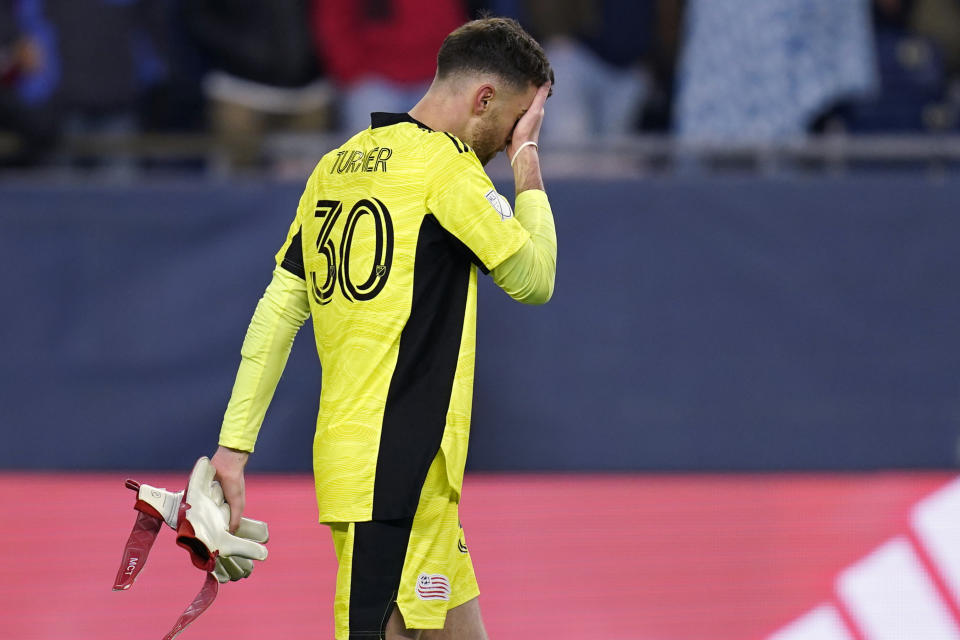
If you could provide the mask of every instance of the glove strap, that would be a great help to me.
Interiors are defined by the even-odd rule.
[[[116,576],[113,590],[125,590],[130,588],[143,568],[149,553],[163,524],[163,519],[159,516],[138,509],[137,518],[131,533],[126,544],[121,564]],[[139,483],[132,480],[127,480],[125,485],[135,491],[139,490]]]
[[[164,520],[152,506],[139,499],[135,505],[137,518],[125,547],[123,558],[114,583],[113,590],[127,590],[132,586],[141,570],[163,524]],[[208,572],[201,590],[179,618],[174,626],[163,640],[172,640],[203,613],[213,602],[217,596],[219,588],[219,582],[213,573]],[[189,551],[194,564],[203,569],[208,563],[212,571],[216,556],[207,553],[206,557],[186,539],[182,544],[178,538],[178,543]],[[179,515],[180,525],[186,523],[190,529],[177,532],[184,538],[196,540],[193,530],[183,515],[188,506],[182,503]],[[138,492],[141,484],[129,479],[125,483],[126,487]]]
[[[200,591],[191,603],[185,610],[169,633],[162,640],[172,640],[178,635],[190,624],[200,616],[213,602],[218,594],[219,582],[213,573],[207,573],[204,583]]]

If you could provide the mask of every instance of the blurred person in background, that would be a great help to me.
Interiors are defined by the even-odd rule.
[[[69,136],[95,135],[119,149],[140,131],[138,112],[140,97],[164,72],[163,0],[45,0],[41,3],[33,0],[54,33],[52,54],[60,71],[51,98],[59,116],[63,133]],[[106,157],[87,161],[81,164],[99,167],[103,175],[124,179],[134,173],[137,164],[129,153],[112,149],[106,153],[92,154]]]
[[[0,167],[26,167],[40,162],[56,141],[56,121],[47,103],[51,92],[50,85],[58,72],[49,54],[51,34],[36,18],[36,7],[22,0],[0,0],[0,133],[7,132],[10,137],[8,144],[0,144]]]
[[[240,168],[258,166],[262,161],[262,144],[265,133],[280,131],[321,131],[330,127],[331,88],[324,78],[310,30],[310,0],[184,0],[181,11],[186,30],[199,48],[210,70],[203,80],[203,90],[208,102],[210,125],[231,165]]]
[[[931,104],[926,105],[924,123],[927,129],[937,130],[950,129],[960,129],[960,0],[902,0],[907,9],[905,22],[910,33],[926,41],[936,52],[936,57],[942,76],[941,96]],[[877,0],[889,2],[894,0]]]
[[[370,113],[375,111],[402,112],[410,109],[421,97],[432,81],[436,66],[436,53],[447,34],[465,21],[467,8],[461,0],[314,0],[313,34],[325,65],[338,90],[339,100],[339,130],[351,134],[368,126]]]
[[[805,136],[812,122],[827,108],[842,99],[874,95],[878,86],[869,0],[688,0],[685,12],[685,38],[679,65],[673,122],[677,133],[682,140],[706,143],[765,143]]]
[[[672,126],[672,107],[677,59],[680,50],[685,0],[656,0],[656,22],[652,47],[648,60],[651,82],[650,91],[646,99],[640,122],[640,130],[662,133],[670,132]]]
[[[878,91],[869,96],[842,97],[814,124],[814,130],[833,133],[874,134],[900,133],[909,134],[940,133],[957,127],[960,117],[960,86],[951,98],[949,78],[955,72],[960,44],[952,41],[953,34],[960,36],[960,0],[872,0],[872,13],[875,35],[874,47],[878,72]]]
[[[8,106],[12,91],[19,106],[19,122],[27,122],[28,143],[23,146],[34,162],[53,161],[58,167],[99,167],[114,175],[130,175],[137,164],[130,153],[121,151],[140,131],[196,129],[198,74],[191,74],[174,53],[180,22],[174,12],[177,0],[87,0],[79,3],[62,0],[5,0],[0,6],[14,14],[13,22],[4,18],[0,24],[18,29],[28,43],[28,63],[15,66],[16,74],[4,73],[3,99]],[[92,136],[84,146],[63,146],[57,154],[48,153],[62,137]]]
[[[931,39],[939,47],[943,57],[948,76],[953,83],[960,83],[960,0],[913,0],[913,8],[909,17],[909,26],[911,31]],[[956,91],[960,92],[960,87],[956,87]]]
[[[138,116],[141,128],[146,132],[165,132],[206,131],[207,125],[204,109],[205,103],[201,88],[203,75],[206,70],[199,48],[188,32],[183,17],[183,6],[193,0],[162,0],[153,6],[154,41],[142,44],[144,61],[140,63],[144,88],[139,96]]]
[[[542,42],[557,76],[562,79],[565,89],[551,102],[551,117],[544,122],[543,137],[545,141],[574,144],[602,138],[610,138],[636,133],[643,107],[651,91],[652,80],[648,65],[653,46],[656,22],[656,0],[524,0],[521,10],[528,20],[531,29]]]

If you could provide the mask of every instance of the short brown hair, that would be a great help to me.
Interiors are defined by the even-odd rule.
[[[518,89],[522,89],[531,84],[538,87],[549,81],[554,82],[554,75],[543,49],[537,41],[525,31],[516,20],[499,17],[486,17],[465,23],[446,37],[438,53],[437,76],[441,80],[453,73],[466,72],[493,73]]]

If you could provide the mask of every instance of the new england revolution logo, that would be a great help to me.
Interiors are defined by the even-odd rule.
[[[438,600],[449,601],[451,592],[449,581],[447,577],[441,574],[431,574],[421,573],[418,577],[415,591],[418,598],[422,600]]]

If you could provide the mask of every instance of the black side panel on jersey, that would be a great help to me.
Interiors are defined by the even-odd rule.
[[[411,314],[401,334],[398,357],[386,399],[375,480],[372,517],[375,521],[409,517],[415,513],[423,483],[430,465],[439,450],[444,431],[460,350],[471,267],[456,239],[438,223],[433,215],[426,215],[421,225],[415,258]]]
[[[283,268],[302,279],[305,279],[305,272],[302,243],[302,226],[297,232],[287,249],[281,264]]]
[[[489,273],[489,271],[481,259],[464,243],[458,238],[451,233],[447,232],[449,241],[452,243],[456,250],[461,253],[462,257],[468,261],[476,265],[485,275]]]

